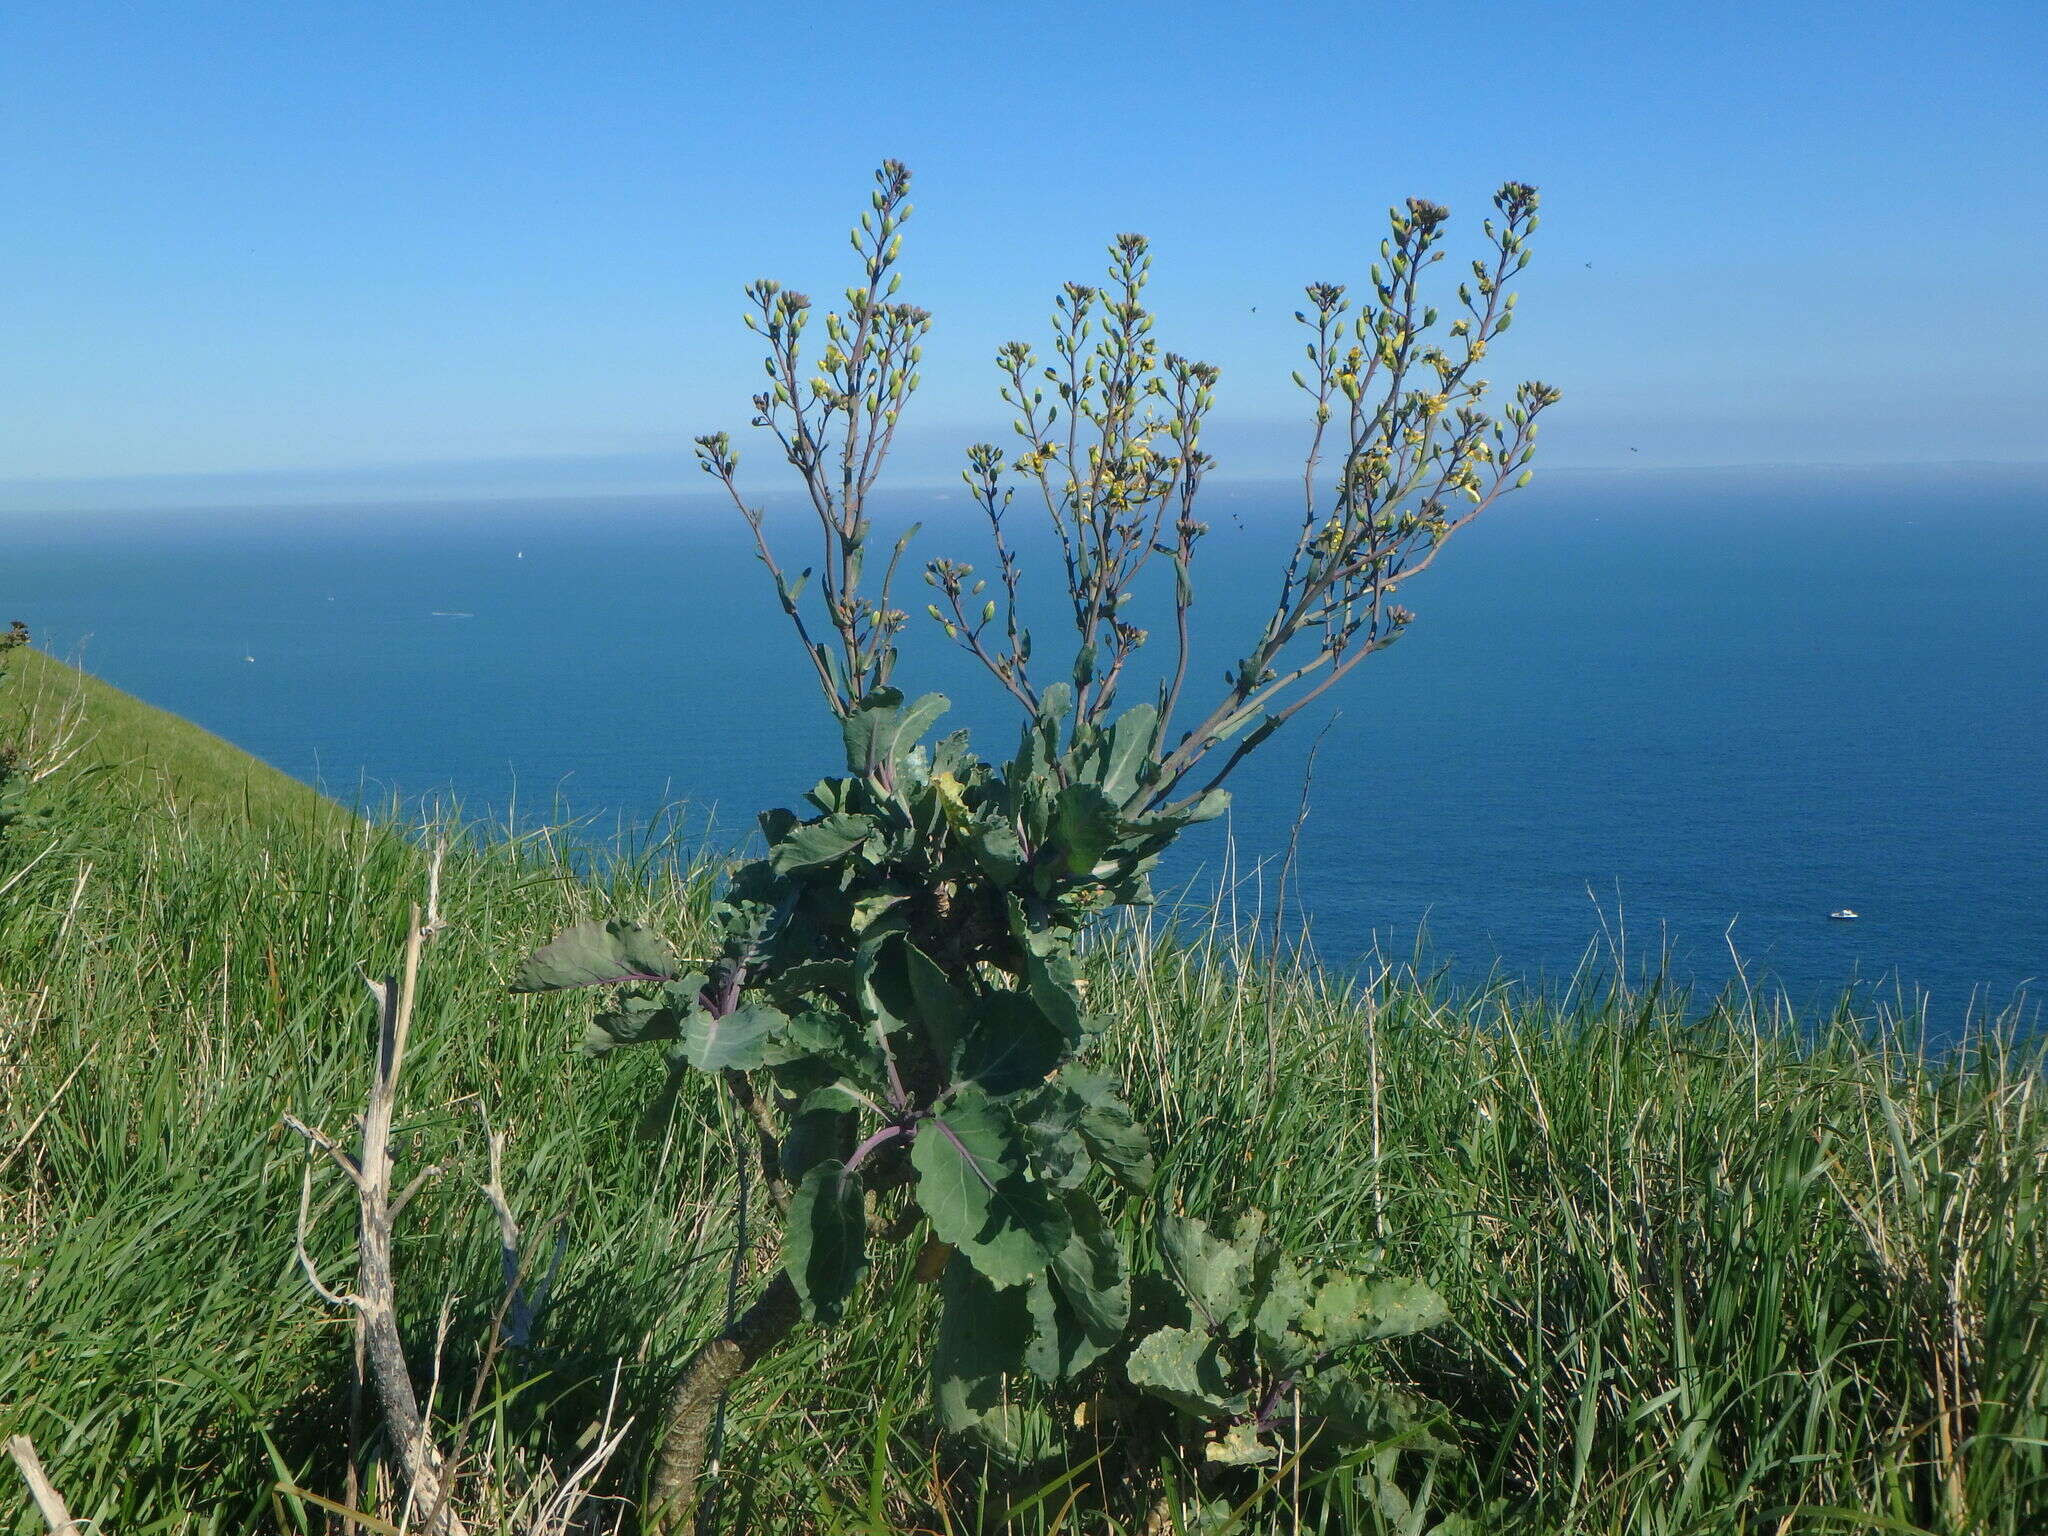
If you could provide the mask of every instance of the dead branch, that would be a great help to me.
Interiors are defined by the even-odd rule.
[[[422,1512],[422,1527],[445,1536],[467,1536],[467,1529],[450,1504],[451,1478],[447,1464],[432,1441],[416,1395],[399,1330],[392,1253],[394,1216],[418,1180],[395,1202],[392,1193],[391,1130],[411,1027],[423,944],[440,926],[437,908],[441,850],[437,849],[432,869],[428,912],[413,908],[401,976],[367,983],[379,1009],[379,1030],[371,1090],[362,1122],[360,1152],[352,1158],[328,1136],[286,1115],[286,1123],[309,1144],[294,1248],[314,1292],[329,1304],[356,1312],[363,1347],[389,1436],[398,1453],[412,1507]],[[338,1294],[321,1282],[306,1245],[312,1183],[312,1154],[325,1151],[349,1176],[359,1196],[357,1290]]]
[[[63,1499],[46,1474],[30,1439],[24,1435],[15,1435],[7,1441],[7,1450],[27,1484],[31,1497],[53,1536],[77,1536],[79,1525],[71,1516]]]

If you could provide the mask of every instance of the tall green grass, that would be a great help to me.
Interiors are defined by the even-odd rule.
[[[1741,996],[1711,1005],[1613,983],[1549,1002],[1506,989],[1455,997],[1400,969],[1353,981],[1266,960],[1222,928],[1183,937],[1129,927],[1089,956],[1112,1066],[1164,1132],[1160,1199],[1216,1216],[1257,1205],[1294,1244],[1341,1261],[1383,1245],[1389,1268],[1429,1275],[1449,1297],[1456,1322],[1389,1363],[1452,1408],[1466,1453],[1435,1469],[1430,1506],[1499,1532],[1924,1531],[2033,1536],[2048,1528],[2048,1132],[2039,1047],[1993,1026],[1956,1052],[1921,1052],[1883,1021],[1845,1015],[1807,1023]],[[28,1433],[75,1514],[112,1533],[329,1529],[318,1495],[389,1509],[350,1390],[349,1325],[314,1300],[291,1255],[304,1154],[283,1112],[343,1131],[365,1095],[372,1016],[360,972],[392,965],[424,882],[423,833],[217,802],[206,817],[167,803],[145,775],[77,780],[51,842],[10,853],[0,918],[0,1434]],[[629,1425],[576,1529],[631,1531],[639,1437],[673,1371],[726,1316],[743,1154],[721,1104],[692,1081],[650,1137],[635,1131],[663,1076],[653,1057],[576,1058],[585,999],[507,997],[508,965],[567,920],[617,911],[689,937],[703,924],[711,873],[680,841],[655,841],[594,872],[549,834],[508,841],[455,835],[442,884],[447,930],[430,949],[401,1124],[407,1167],[443,1166],[399,1222],[408,1330],[447,1420],[468,1412],[468,1498],[506,1528],[611,1429]],[[919,1362],[931,1297],[886,1268],[847,1327],[803,1338],[746,1380],[731,1404],[716,1511],[721,1530],[867,1531],[992,1529],[1112,1531],[1120,1464],[1085,1462],[1037,1504],[950,1467],[928,1437]],[[533,1339],[475,1380],[502,1290],[477,1109],[508,1134],[505,1181],[537,1265],[560,1264]],[[1248,1496],[1246,1530],[1392,1531],[1349,1472],[1307,1466]],[[347,1276],[353,1208],[323,1179],[311,1246],[330,1279]],[[26,1501],[9,1496],[0,1530],[37,1529]]]

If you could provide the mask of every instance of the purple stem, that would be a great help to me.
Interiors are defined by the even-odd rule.
[[[1287,1392],[1293,1388],[1295,1377],[1289,1376],[1275,1383],[1260,1406],[1255,1421],[1256,1427],[1262,1430],[1271,1427],[1272,1415]]]
[[[913,1126],[898,1123],[885,1126],[871,1135],[856,1149],[844,1167],[849,1174],[855,1172],[872,1152],[892,1139],[913,1133]]]

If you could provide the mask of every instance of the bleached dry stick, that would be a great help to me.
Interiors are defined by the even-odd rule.
[[[398,1326],[392,1253],[393,1221],[396,1211],[418,1186],[418,1179],[395,1201],[392,1192],[391,1130],[410,1031],[423,945],[440,924],[437,909],[440,852],[436,850],[428,912],[413,908],[401,976],[367,983],[380,1011],[377,1054],[358,1155],[352,1157],[329,1137],[287,1115],[286,1123],[309,1143],[295,1245],[300,1264],[316,1293],[331,1305],[349,1307],[357,1313],[370,1374],[405,1476],[411,1505],[421,1513],[424,1528],[448,1536],[467,1536],[466,1527],[449,1504],[449,1469],[429,1433],[413,1385]],[[339,1294],[322,1283],[306,1246],[314,1151],[325,1152],[348,1175],[357,1192],[359,1212],[356,1292]]]
[[[77,1536],[79,1528],[71,1516],[63,1499],[46,1474],[30,1439],[24,1435],[15,1435],[7,1441],[7,1450],[28,1486],[32,1498],[53,1536]]]

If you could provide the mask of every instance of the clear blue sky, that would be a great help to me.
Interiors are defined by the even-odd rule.
[[[1539,182],[1547,219],[1499,375],[1543,376],[1568,390],[1549,435],[1552,465],[2047,458],[2048,5],[2013,3],[1243,5],[1214,3],[876,5],[463,3],[17,2],[0,14],[0,178],[9,217],[0,244],[0,504],[23,506],[327,492],[398,493],[676,485],[690,433],[743,422],[759,364],[738,322],[740,284],[763,273],[830,294],[847,272],[843,232],[877,159],[897,155],[918,172],[906,291],[939,317],[904,470],[934,477],[956,444],[1003,431],[988,356],[1002,338],[1037,334],[1058,281],[1095,274],[1102,240],[1122,228],[1153,236],[1164,339],[1223,365],[1224,473],[1271,474],[1293,449],[1294,296],[1304,279],[1363,280],[1387,203],[1416,192],[1474,219],[1501,178]]]

